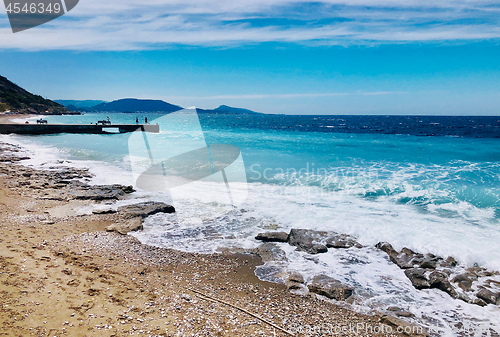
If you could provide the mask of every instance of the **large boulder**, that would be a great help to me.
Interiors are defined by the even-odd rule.
[[[448,276],[446,273],[438,271],[433,271],[429,276],[429,280],[430,288],[436,288],[441,290],[447,293],[452,297],[454,298],[458,298],[458,295],[454,288],[448,280]]]
[[[287,242],[288,240],[288,233],[284,232],[267,232],[265,233],[259,233],[255,238],[255,239],[266,242]]]
[[[305,229],[292,229],[288,237],[288,243],[293,246],[296,246],[298,251],[304,251],[310,254],[315,254],[327,252],[329,250],[323,242],[327,240],[331,235],[336,235],[337,233],[322,231],[317,231]]]
[[[321,274],[314,277],[311,284],[308,285],[309,291],[325,296],[329,298],[334,299],[339,301],[343,301],[350,297],[353,294],[354,288],[348,286],[343,284],[339,281],[335,279],[325,275]]]
[[[274,261],[286,261],[287,259],[286,257],[286,253],[274,243],[264,243],[254,250],[255,254],[257,254],[261,258],[263,262]]]
[[[118,212],[125,218],[133,218],[138,217],[145,218],[152,215],[159,213],[174,213],[176,209],[172,206],[161,202],[154,202],[150,201],[152,202],[147,202],[125,206],[118,208]]]
[[[422,289],[426,289],[430,288],[429,280],[426,278],[425,274],[426,270],[419,268],[411,268],[405,270],[405,274],[410,280],[412,284],[415,288],[420,290]]]

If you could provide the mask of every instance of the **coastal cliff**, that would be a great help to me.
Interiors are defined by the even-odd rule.
[[[33,94],[29,92],[8,80],[7,78],[0,76],[0,113],[25,114],[43,114],[47,115],[70,114],[71,112],[63,106],[57,103],[47,99],[45,99],[41,96]]]

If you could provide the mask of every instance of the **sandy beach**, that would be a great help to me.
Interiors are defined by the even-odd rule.
[[[60,181],[51,181],[52,174],[21,166],[22,151],[14,146],[2,144],[0,168],[0,210],[1,214],[0,259],[0,320],[2,336],[121,336],[129,335],[170,336],[398,336],[397,327],[404,327],[409,332],[412,327],[395,317],[382,315],[366,316],[340,307],[314,294],[299,295],[291,293],[284,285],[262,282],[254,275],[254,268],[263,262],[255,255],[222,254],[206,255],[186,253],[143,245],[134,237],[106,231],[106,227],[123,222],[119,214],[76,215],[74,209],[97,201],[68,198],[71,177],[85,177],[85,170],[68,169],[59,174]]]
[[[0,124],[12,124],[13,122],[12,120],[19,118],[30,118],[36,115],[31,115],[27,114],[23,115],[6,115],[2,113],[0,113]]]

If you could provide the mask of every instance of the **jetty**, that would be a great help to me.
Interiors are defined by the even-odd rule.
[[[160,131],[159,125],[145,124],[96,124],[22,124],[8,123],[6,124],[0,124],[0,134],[11,134],[34,135],[57,134],[63,133],[82,134],[108,134],[123,133],[138,132],[159,133]]]

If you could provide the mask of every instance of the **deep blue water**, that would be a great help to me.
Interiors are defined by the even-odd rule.
[[[500,116],[483,116],[479,117],[463,116],[375,116],[371,115],[365,116],[303,116],[281,115],[265,115],[261,114],[234,116],[228,120],[225,116],[204,115],[200,113],[200,121],[209,128],[213,127],[215,121],[218,127],[229,127],[270,130],[310,132],[346,133],[367,134],[392,134],[422,136],[449,136],[479,138],[500,138]]]

